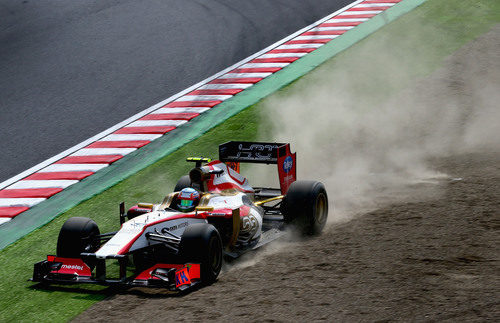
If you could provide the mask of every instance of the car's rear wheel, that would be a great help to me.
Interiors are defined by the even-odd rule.
[[[189,176],[187,175],[183,176],[178,180],[178,181],[174,189],[174,192],[178,192],[185,188],[190,187],[191,187],[191,180]]]
[[[201,266],[201,278],[203,283],[208,284],[213,283],[217,278],[221,270],[223,261],[222,248],[222,241],[219,233],[213,225],[204,223],[199,223],[188,226],[181,237],[180,248],[180,254],[184,262],[199,263]]]
[[[290,224],[299,230],[302,234],[309,235],[317,235],[322,231],[326,223],[328,215],[328,198],[326,190],[324,186],[321,182],[313,181],[297,181],[291,184],[287,193],[283,200],[281,209],[286,223]]]
[[[75,258],[80,258],[80,254],[84,252],[87,253],[91,253],[96,252],[100,245],[100,241],[98,237],[100,233],[99,229],[96,223],[91,219],[83,217],[72,217],[65,222],[61,228],[58,238],[56,254],[58,257]]]
[[[190,178],[189,175],[184,175],[186,176],[182,176],[178,181],[174,189],[174,192],[178,192],[185,188],[190,187],[191,187],[197,190],[202,191],[202,185],[201,185],[197,183],[192,183]]]

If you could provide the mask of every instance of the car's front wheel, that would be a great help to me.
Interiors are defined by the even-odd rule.
[[[180,255],[185,263],[199,263],[201,266],[201,278],[203,283],[208,284],[213,283],[217,279],[222,267],[223,257],[222,250],[223,252],[222,241],[220,235],[216,228],[213,225],[205,223],[198,223],[188,226],[181,237],[180,248]]]
[[[81,217],[71,217],[62,226],[58,237],[56,254],[58,257],[75,258],[80,258],[80,254],[84,252],[89,253],[95,252],[100,247],[100,241],[98,237],[100,233],[98,226],[92,219]]]

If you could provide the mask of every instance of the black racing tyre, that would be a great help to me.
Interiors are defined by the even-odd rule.
[[[185,188],[190,187],[191,187],[191,181],[189,176],[187,175],[183,176],[178,180],[178,181],[174,189],[174,192],[178,192]]]
[[[57,245],[56,255],[60,257],[75,258],[79,258],[81,252],[93,253],[99,248],[100,244],[98,237],[100,233],[98,226],[93,220],[83,217],[72,217],[64,223],[59,233]]]
[[[322,231],[326,223],[328,214],[328,197],[324,186],[321,182],[313,181],[296,181],[290,185],[289,189],[286,195],[283,199],[281,210],[283,214],[285,222],[298,229],[303,235],[317,235]]]
[[[204,284],[211,284],[216,280],[222,268],[223,256],[223,252],[222,241],[219,233],[213,225],[204,223],[199,223],[188,226],[181,237],[180,247],[180,254],[184,262],[201,263],[201,279]]]

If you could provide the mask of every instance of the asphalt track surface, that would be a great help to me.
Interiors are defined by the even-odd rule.
[[[0,182],[5,180],[67,149],[160,101],[204,79],[352,2],[352,0],[292,0],[274,1],[268,0],[136,1],[30,1],[7,0],[0,3],[0,108]]]

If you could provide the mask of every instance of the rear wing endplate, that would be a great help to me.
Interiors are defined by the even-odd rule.
[[[289,143],[250,142],[238,141],[230,141],[219,146],[219,160],[228,164],[235,165],[241,162],[254,163],[277,164],[281,190],[281,194],[286,194],[288,188],[296,179],[296,153],[291,153]]]

